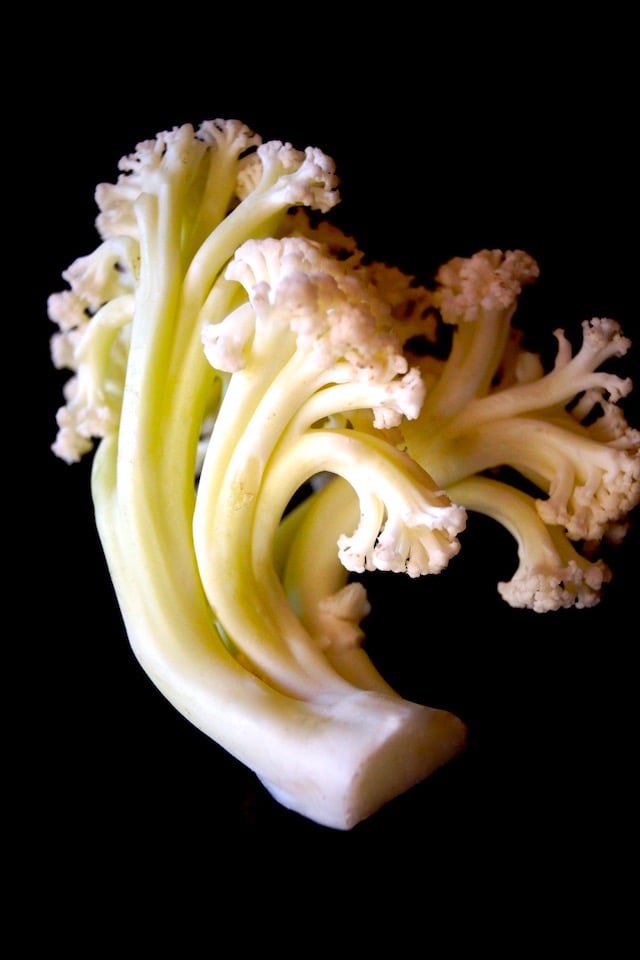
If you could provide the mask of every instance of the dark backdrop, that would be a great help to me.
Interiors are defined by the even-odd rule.
[[[193,57],[198,69],[177,68],[169,41],[139,63],[129,49],[93,57],[90,70],[60,43],[48,53],[19,128],[30,146],[22,163],[21,190],[28,210],[26,309],[19,307],[19,332],[30,331],[23,356],[38,387],[30,395],[28,427],[20,431],[28,464],[29,547],[20,565],[20,614],[41,626],[28,629],[26,677],[37,676],[36,725],[28,724],[21,754],[48,862],[69,861],[78,873],[170,855],[236,862],[240,850],[273,851],[304,872],[312,862],[355,864],[364,858],[444,878],[462,888],[481,890],[489,863],[494,875],[520,879],[544,868],[546,890],[560,891],[569,870],[572,878],[589,876],[595,858],[617,890],[617,874],[609,869],[616,856],[626,856],[633,803],[638,525],[613,561],[615,579],[598,609],[543,615],[511,610],[497,596],[495,583],[514,567],[513,543],[492,526],[472,520],[459,558],[436,582],[379,584],[369,643],[399,690],[459,712],[470,725],[470,747],[460,758],[347,835],[322,828],[276,806],[248,772],[185,721],[156,692],[130,654],[92,523],[87,463],[68,468],[49,453],[63,378],[49,367],[46,295],[62,287],[60,272],[95,245],[93,187],[114,178],[119,157],[159,130],[187,121],[236,116],[269,138],[316,145],[333,155],[341,179],[342,205],[334,213],[372,255],[394,262],[428,282],[439,262],[483,247],[525,248],[540,262],[542,277],[527,300],[527,316],[546,340],[558,324],[574,331],[592,314],[618,318],[638,343],[625,368],[632,373],[639,367],[637,187],[626,93],[632,80],[618,23],[577,36],[569,30],[519,28],[486,47],[475,35],[476,23],[463,25],[464,44],[440,23],[407,48],[380,23],[367,41],[328,40],[307,57],[291,41],[250,54],[232,44],[225,51],[242,64],[231,71],[219,65],[220,38]],[[637,397],[627,405],[639,426]]]

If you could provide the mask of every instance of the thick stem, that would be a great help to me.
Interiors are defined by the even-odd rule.
[[[319,621],[320,602],[343,588],[348,583],[349,573],[339,560],[338,543],[340,536],[355,529],[359,520],[359,505],[357,496],[351,486],[340,477],[335,477],[312,496],[299,523],[287,554],[287,561],[283,574],[283,586],[289,602],[312,636],[320,636],[323,628]],[[396,693],[378,671],[363,648],[350,645],[349,647],[327,648],[325,654],[335,669],[350,682],[363,689],[386,691],[391,694]]]
[[[586,472],[598,463],[605,469],[610,465],[613,451],[604,444],[597,445],[589,438],[572,432],[569,436],[565,430],[548,421],[515,417],[509,419],[480,424],[473,430],[450,439],[444,434],[423,450],[418,450],[409,443],[409,451],[444,489],[465,477],[501,466],[511,467],[530,479],[546,492],[563,477],[570,475],[569,490],[586,477]]]
[[[420,419],[426,432],[430,432],[432,424],[436,429],[475,397],[484,395],[489,390],[492,379],[502,358],[509,333],[510,323],[515,307],[510,311],[485,311],[479,321],[461,321],[454,332],[452,348],[440,375],[433,388],[428,393],[423,406]]]
[[[269,678],[270,683],[296,696],[313,697],[339,687],[343,682],[291,610],[275,570],[275,532],[289,500],[299,486],[292,471],[293,484],[286,482],[279,487],[285,498],[273,506],[270,501],[257,503],[264,480],[270,469],[272,456],[289,421],[306,398],[323,383],[324,374],[312,360],[296,349],[294,336],[277,330],[272,337],[256,335],[256,343],[246,367],[233,375],[226,393],[203,462],[194,515],[194,541],[200,574],[209,602],[229,636],[258,671]],[[273,369],[276,361],[281,365],[276,375]]]
[[[346,831],[434,771],[463,748],[465,737],[464,724],[450,713],[352,688],[344,689],[340,696],[313,703],[284,696],[246,671],[228,652],[215,632],[194,565],[185,567],[177,564],[164,537],[165,519],[137,509],[145,493],[116,486],[116,451],[114,441],[104,440],[96,452],[93,471],[93,491],[98,529],[133,651],[149,678],[184,716],[255,773],[280,803],[320,824]],[[179,531],[172,539],[190,540],[190,533],[175,517]],[[126,520],[136,517],[133,527]]]

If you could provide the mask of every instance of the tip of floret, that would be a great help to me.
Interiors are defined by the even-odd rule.
[[[440,287],[434,292],[434,302],[439,307],[444,322],[456,324],[461,321],[476,321],[483,311],[506,311],[513,307],[524,285],[531,283],[539,276],[539,265],[527,252],[519,250],[505,252],[493,249],[480,251],[469,258],[456,257],[447,262],[439,270],[435,278]]]
[[[512,607],[529,609],[537,613],[546,613],[569,608],[584,609],[593,607],[600,602],[603,587],[611,578],[611,572],[602,560],[592,563],[582,560],[580,562],[570,561],[565,565],[556,568],[538,569],[521,568],[511,580],[498,584],[498,590],[502,598]]]

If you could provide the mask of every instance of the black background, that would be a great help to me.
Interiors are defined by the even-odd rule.
[[[19,330],[27,329],[30,355],[35,345],[37,385],[32,393],[27,445],[28,550],[20,543],[21,615],[31,624],[26,638],[29,715],[20,749],[29,804],[37,807],[38,869],[64,862],[80,878],[115,869],[120,880],[150,863],[177,859],[188,876],[196,861],[218,877],[259,850],[261,867],[252,867],[253,884],[269,882],[269,862],[291,865],[296,876],[313,874],[317,864],[346,877],[358,875],[358,890],[414,887],[440,879],[457,896],[486,892],[487,877],[501,878],[498,897],[517,893],[534,875],[545,877],[534,902],[547,905],[554,894],[561,911],[565,885],[625,903],[619,864],[630,856],[634,806],[638,524],[613,558],[614,580],[598,609],[541,615],[509,609],[497,596],[496,581],[512,574],[514,543],[496,527],[472,518],[459,557],[439,578],[411,583],[375,577],[369,647],[385,673],[405,695],[455,711],[469,723],[467,751],[431,778],[349,833],[325,829],[277,806],[248,772],[192,727],[160,696],[132,658],[93,528],[87,462],[68,468],[50,454],[63,377],[49,367],[46,295],[64,287],[59,274],[97,242],[93,229],[95,183],[115,178],[117,161],[140,140],[187,121],[236,116],[267,138],[318,146],[335,158],[344,200],[333,216],[375,257],[393,262],[428,282],[439,263],[484,247],[521,248],[539,259],[542,275],[523,302],[522,320],[542,348],[557,325],[576,333],[582,320],[594,315],[613,315],[638,342],[623,368],[637,372],[639,347],[637,296],[637,186],[628,103],[632,78],[624,22],[507,25],[502,37],[487,22],[433,23],[407,44],[408,23],[390,30],[373,22],[347,36],[324,24],[322,41],[254,44],[204,30],[142,46],[140,39],[121,45],[115,28],[99,50],[86,38],[82,56],[72,56],[62,39],[40,60],[36,90],[19,122],[30,147],[20,167],[28,212],[24,249],[29,273]],[[627,402],[630,418],[639,426],[638,399]],[[379,864],[366,880],[358,865]]]

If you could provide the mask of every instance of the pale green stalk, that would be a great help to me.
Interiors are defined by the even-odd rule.
[[[477,396],[481,396],[489,390],[492,379],[502,358],[509,335],[511,318],[516,305],[508,313],[503,310],[484,311],[481,320],[475,321],[461,320],[454,330],[451,350],[442,368],[439,378],[428,393],[422,408],[421,423],[423,431],[428,434],[434,429],[440,429],[441,425]]]
[[[312,636],[322,635],[322,628],[318,616],[321,602],[339,591],[349,582],[349,572],[340,561],[338,555],[338,541],[341,535],[356,529],[360,516],[358,498],[351,485],[337,475],[310,497],[296,521],[296,532],[287,551],[287,561],[282,574],[282,582],[288,601]],[[327,647],[325,654],[336,670],[353,684],[364,689],[395,692],[378,671],[365,650],[359,645]]]
[[[311,703],[284,696],[247,671],[228,653],[213,627],[194,563],[180,567],[170,552],[180,538],[187,556],[191,533],[179,518],[173,517],[174,535],[167,541],[168,517],[142,511],[136,484],[116,484],[116,443],[111,437],[100,444],[94,459],[93,484],[97,523],[111,575],[133,651],[156,686],[183,715],[257,775],[277,801],[320,824],[346,831],[432,772],[462,748],[465,736],[464,725],[450,713],[351,688],[333,700]],[[139,517],[134,527],[123,521],[127,515]]]
[[[517,417],[479,424],[471,433],[449,439],[446,435],[436,438],[424,452],[410,448],[412,454],[440,485],[447,489],[453,484],[467,476],[500,466],[510,466],[529,478],[546,492],[552,487],[564,486],[562,477],[567,477],[567,493],[574,489],[576,479],[597,464],[605,471],[618,452],[603,444],[597,444],[586,434],[571,433],[551,422],[536,418]]]
[[[211,606],[230,637],[257,670],[265,673],[275,685],[298,696],[317,697],[340,685],[336,675],[291,610],[273,576],[273,535],[289,499],[299,486],[295,478],[286,485],[286,498],[275,514],[268,513],[272,532],[267,543],[255,529],[258,495],[271,457],[291,416],[307,396],[321,385],[326,373],[301,352],[294,352],[273,380],[273,359],[295,350],[295,337],[288,330],[276,330],[274,336],[260,337],[258,329],[256,343],[245,368],[233,374],[206,452],[200,477],[194,516],[194,541],[201,578]],[[256,539],[266,544],[259,565],[250,562]],[[229,436],[237,438],[232,452],[226,446]],[[237,417],[242,418],[243,430],[235,430]],[[247,423],[246,411],[253,411]]]

